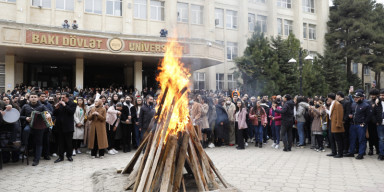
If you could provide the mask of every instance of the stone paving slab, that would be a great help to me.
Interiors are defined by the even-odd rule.
[[[287,153],[280,150],[272,149],[268,144],[261,148],[255,148],[251,142],[245,150],[238,150],[234,147],[218,147],[206,150],[208,154],[229,183],[244,192],[266,191],[325,192],[359,192],[363,191],[384,192],[384,161],[378,161],[376,156],[366,156],[362,161],[351,158],[336,159],[326,156],[328,152],[316,152],[308,148],[300,149],[295,149],[291,152]],[[41,160],[37,167],[27,166],[21,162],[4,164],[3,168],[0,172],[0,191],[14,192],[45,191],[50,192],[67,191],[93,191],[91,176],[95,171],[107,168],[122,169],[132,158],[134,152],[126,153],[121,152],[115,155],[108,155],[103,159],[91,159],[89,154],[80,154],[74,157],[74,162],[65,161],[60,163],[54,164],[55,157],[51,161]]]

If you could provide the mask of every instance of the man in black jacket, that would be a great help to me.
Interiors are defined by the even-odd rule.
[[[282,123],[281,128],[281,138],[283,138],[284,147],[283,151],[287,152],[290,151],[291,151],[292,143],[292,132],[294,113],[294,103],[291,99],[291,96],[287,94],[287,95],[284,96],[284,104],[281,110],[276,109],[275,112],[279,113],[282,115],[281,120]]]
[[[73,161],[72,156],[72,141],[74,129],[74,114],[76,110],[77,105],[69,98],[69,93],[64,93],[61,95],[61,99],[55,106],[55,108],[53,114],[56,118],[55,129],[57,130],[58,134],[58,138],[59,150],[58,148],[59,158],[54,162],[56,163],[60,162],[64,160],[64,152],[66,152],[67,159],[72,162]]]
[[[349,117],[348,117],[351,112],[351,102],[348,101],[343,98],[345,97],[343,92],[340,91],[336,93],[336,100],[339,101],[340,104],[342,104],[344,113],[343,119],[344,127],[345,133],[344,131],[343,144],[343,154],[347,154],[348,153],[349,145],[349,130],[350,124]]]
[[[377,124],[377,120],[374,115],[371,115],[368,125],[368,130],[369,138],[368,136],[369,146],[369,150],[368,155],[372,156],[373,154],[373,148],[375,145],[376,153],[377,154],[379,154],[379,145],[378,141]],[[371,100],[369,101],[370,107],[371,105],[372,109],[375,108],[376,99],[378,99],[380,93],[378,89],[373,89],[369,92]]]
[[[146,103],[143,106],[140,111],[139,120],[139,132],[140,130],[143,134],[143,138],[145,138],[148,133],[149,125],[151,121],[155,114],[155,109],[153,101],[154,101],[153,97],[151,95],[147,95],[146,99]]]
[[[383,113],[384,99],[384,89],[380,90],[380,99],[374,107],[373,112],[373,116],[374,116],[376,120],[377,130],[379,141],[379,154],[378,159],[382,161],[384,160],[384,123],[383,119],[384,119]]]

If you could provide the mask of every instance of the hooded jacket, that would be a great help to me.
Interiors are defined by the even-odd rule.
[[[277,109],[274,111],[281,114],[282,116],[281,118],[282,122],[283,123],[293,123],[294,113],[294,107],[295,105],[293,101],[291,100],[285,102],[281,110]]]

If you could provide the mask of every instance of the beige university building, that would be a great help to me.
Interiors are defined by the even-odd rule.
[[[233,59],[241,55],[246,46],[247,39],[255,29],[269,36],[287,36],[292,32],[300,39],[302,48],[314,53],[322,53],[324,48],[324,37],[329,10],[329,0],[0,0],[0,91],[12,90],[15,85],[23,82],[43,87],[67,86],[80,88],[95,86],[106,87],[112,84],[135,87],[140,90],[155,83],[157,65],[164,51],[166,39],[159,34],[161,29],[168,29],[168,37],[178,36],[181,49],[184,49],[183,62],[191,68],[194,89],[220,90],[236,88],[232,67],[234,67]],[[62,26],[64,20],[68,20],[70,27],[66,30]],[[73,20],[77,21],[79,29],[72,29]]]

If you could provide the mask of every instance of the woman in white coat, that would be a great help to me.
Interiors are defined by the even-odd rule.
[[[76,110],[74,114],[74,124],[73,143],[73,153],[72,155],[74,156],[81,153],[79,149],[81,144],[81,142],[84,138],[84,129],[85,121],[86,107],[84,103],[84,99],[80,97],[78,98],[77,99],[77,106]]]

